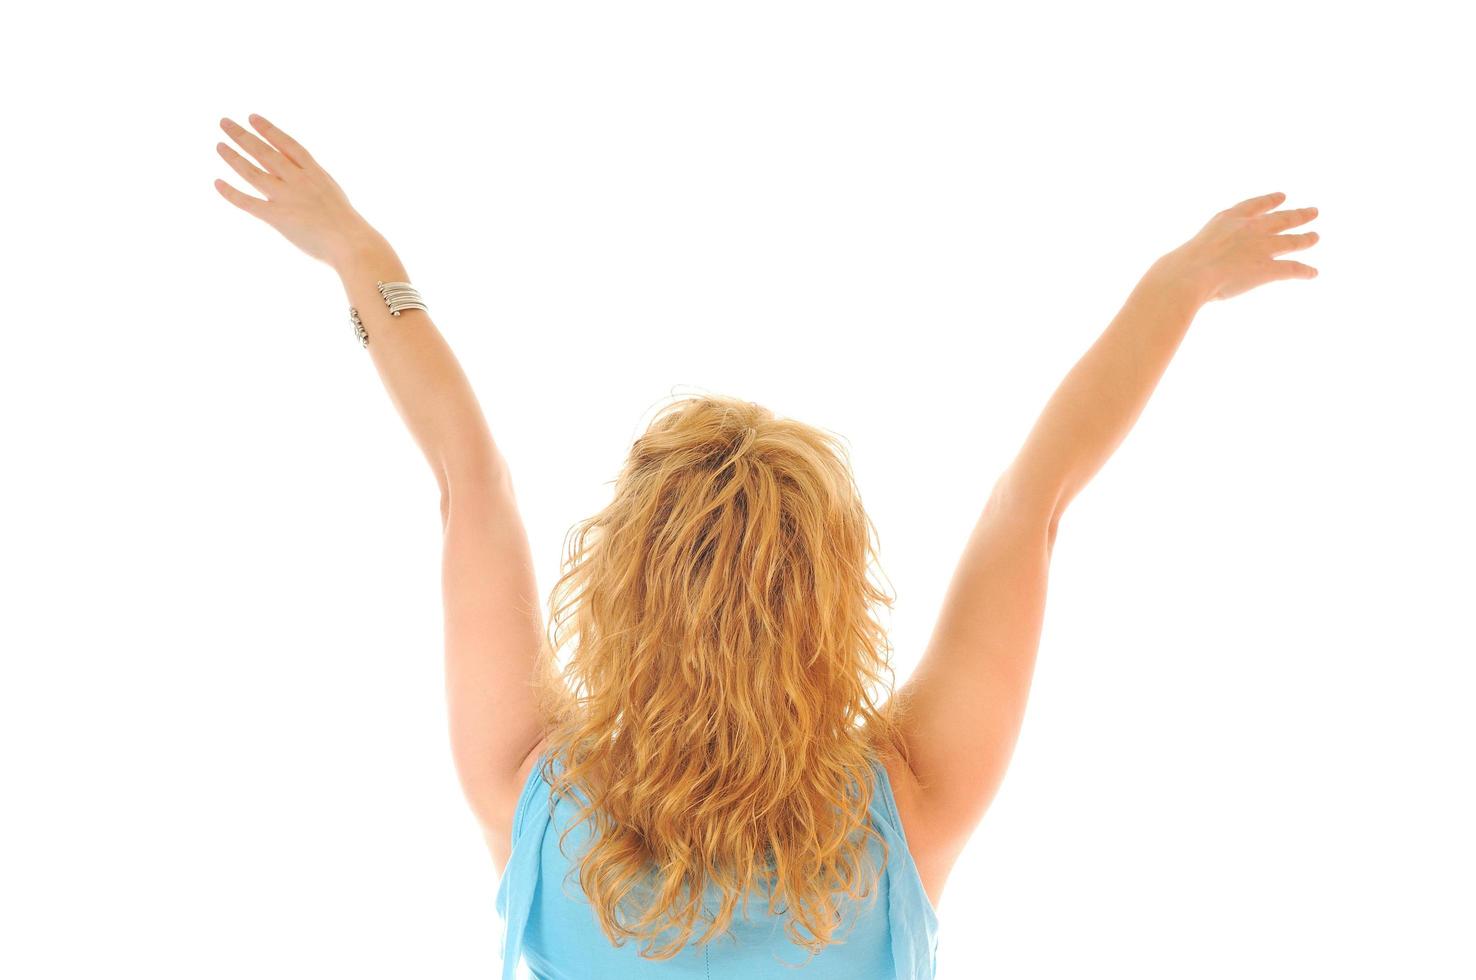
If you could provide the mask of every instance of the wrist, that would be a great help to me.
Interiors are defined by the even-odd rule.
[[[1175,250],[1164,255],[1153,264],[1143,278],[1144,285],[1174,304],[1185,308],[1191,313],[1198,310],[1213,298],[1214,288],[1195,267]]]
[[[394,251],[387,240],[372,227],[365,225],[345,235],[338,246],[329,257],[329,263],[341,277],[367,264],[382,264],[386,259],[397,261]]]

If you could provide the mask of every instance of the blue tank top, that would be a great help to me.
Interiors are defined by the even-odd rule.
[[[672,959],[641,959],[636,940],[616,948],[603,932],[558,841],[577,816],[576,802],[562,797],[555,802],[542,772],[546,754],[532,768],[517,800],[512,831],[512,851],[497,890],[496,909],[502,920],[503,980],[529,976],[537,980],[625,980],[629,978],[745,978],[749,980],[780,978],[934,980],[939,922],[910,854],[885,765],[874,759],[875,786],[870,811],[872,823],[888,845],[887,861],[872,899],[849,902],[837,936],[843,938],[812,957],[784,932],[784,916],[770,914],[767,899],[749,901],[746,922],[741,901],[734,914],[731,933],[699,946],[694,940]],[[567,853],[577,858],[590,833],[588,821],[574,828],[565,841]],[[881,862],[880,844],[868,838],[874,860]],[[522,962],[530,973],[518,972]]]

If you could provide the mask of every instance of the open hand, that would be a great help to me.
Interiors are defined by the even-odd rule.
[[[1159,260],[1158,268],[1172,279],[1189,287],[1201,301],[1229,298],[1271,281],[1282,279],[1315,278],[1318,270],[1299,261],[1274,259],[1278,255],[1310,247],[1318,241],[1319,233],[1281,234],[1314,219],[1319,214],[1315,207],[1270,211],[1285,201],[1285,194],[1277,192],[1246,200],[1215,215],[1192,239]]]
[[[248,116],[260,137],[228,118],[221,118],[220,127],[253,158],[260,168],[226,143],[217,143],[217,151],[242,178],[266,198],[250,196],[218,178],[213,185],[227,201],[266,222],[309,255],[332,265],[374,231],[350,204],[339,185],[296,140],[259,115]]]

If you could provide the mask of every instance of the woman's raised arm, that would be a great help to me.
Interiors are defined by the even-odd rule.
[[[464,790],[495,851],[510,829],[516,770],[543,733],[531,682],[544,635],[532,562],[506,462],[498,451],[471,386],[452,351],[425,310],[407,309],[392,317],[376,282],[410,281],[402,262],[386,240],[352,207],[341,188],[298,142],[259,115],[249,117],[260,137],[226,118],[220,125],[257,163],[222,142],[216,148],[233,169],[266,199],[250,196],[217,179],[214,186],[230,203],[272,225],[301,250],[335,269],[369,339],[367,350],[392,401],[430,465],[439,486],[443,531],[442,581],[445,617],[445,668],[453,753]],[[347,308],[343,328],[346,347],[350,342]]]
[[[1315,276],[1312,267],[1274,256],[1313,245],[1317,233],[1280,234],[1314,218],[1315,208],[1267,213],[1285,199],[1278,193],[1247,200],[1216,215],[1193,239],[1154,263],[1101,336],[1069,372],[1047,404],[1017,456],[997,482],[958,563],[933,634],[915,673],[898,693],[904,737],[914,780],[904,806],[917,814],[908,830],[924,881],[936,897],[951,866],[993,798],[1010,759],[1023,718],[1042,625],[1050,556],[1062,511],[1118,447],[1139,416],[1201,306],[1209,300],[1227,298],[1273,280]]]

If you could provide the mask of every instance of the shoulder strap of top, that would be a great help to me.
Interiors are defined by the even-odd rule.
[[[900,980],[931,980],[935,977],[938,936],[938,918],[924,888],[909,849],[891,785],[888,771],[880,760],[873,759],[876,780],[871,811],[888,847],[889,885],[889,917],[895,975]]]
[[[552,815],[548,786],[542,775],[545,756],[540,756],[529,773],[516,804],[512,829],[512,850],[497,891],[496,909],[503,921],[503,934],[501,944],[503,980],[517,980],[517,969],[522,956],[523,939],[536,885],[545,831]]]

